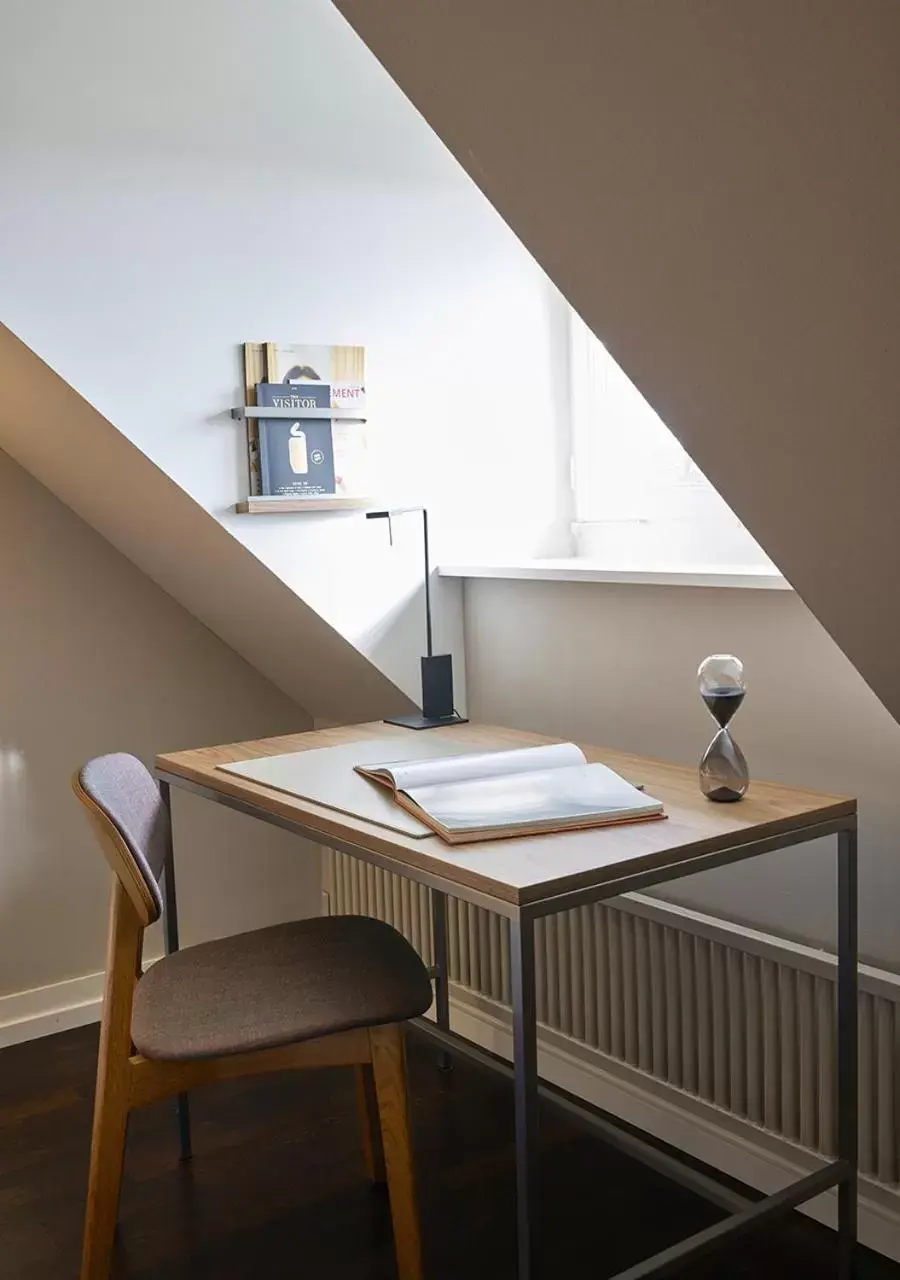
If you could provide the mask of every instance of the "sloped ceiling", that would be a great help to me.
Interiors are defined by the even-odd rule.
[[[335,0],[339,8],[669,425],[895,716],[900,716],[900,131],[900,3],[880,0],[552,0]],[[799,681],[807,678],[802,654],[783,655]]]
[[[313,716],[350,724],[412,710],[412,703],[364,656],[328,624],[221,525],[4,326],[0,325],[0,446],[189,611]]]

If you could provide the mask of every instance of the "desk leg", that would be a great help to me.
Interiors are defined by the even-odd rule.
[[[838,1218],[839,1280],[850,1280],[854,1273],[857,1231],[858,1155],[858,1007],[857,876],[857,835],[855,827],[838,835],[838,1005],[837,1016],[838,1050],[838,1158],[848,1163],[850,1174],[838,1189]]]
[[[450,1030],[447,900],[445,893],[431,890],[431,902],[436,1023],[443,1030]],[[450,1070],[452,1066],[450,1054],[442,1048],[438,1054],[438,1065],[441,1070]]]
[[[534,925],[533,919],[520,915],[510,921],[510,959],[513,1025],[516,1178],[517,1212],[518,1280],[532,1280],[536,1273],[537,1217],[539,1209],[537,1192],[538,1170],[538,1097]]]
[[[163,923],[165,950],[167,955],[179,950],[179,938],[174,858],[174,849],[170,789],[168,782],[159,782],[161,798],[166,812],[166,857],[162,879],[163,895]],[[177,1096],[176,1105],[181,1157],[181,1161],[189,1161],[192,1157],[189,1099],[185,1092]]]

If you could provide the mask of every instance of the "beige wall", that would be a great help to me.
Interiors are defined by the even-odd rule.
[[[99,971],[104,963],[108,872],[68,786],[71,772],[88,757],[111,750],[129,750],[150,763],[156,751],[299,730],[310,725],[308,716],[163,592],[7,456],[0,453],[0,509],[3,513],[0,565],[3,622],[0,639],[0,996]],[[187,942],[319,910],[316,851],[285,834],[190,796],[174,800],[183,934]]]
[[[900,507],[895,494],[900,463],[900,259],[897,252],[900,201],[900,6],[893,0],[553,0],[335,0],[339,7],[627,372],[889,707],[900,713],[900,596]]]
[[[693,765],[701,756],[715,728],[697,695],[695,671],[708,652],[736,652],[746,663],[749,692],[733,726],[753,775],[859,797],[860,805],[861,942],[866,954],[896,967],[900,964],[897,917],[900,894],[900,728],[798,598],[792,592],[483,580],[466,582],[465,605],[469,710],[473,718],[608,745]],[[665,893],[736,920],[831,946],[834,934],[834,841],[792,849],[665,887]]]

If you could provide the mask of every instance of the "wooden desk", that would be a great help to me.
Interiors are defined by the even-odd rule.
[[[345,744],[375,737],[397,739],[397,758],[416,750],[410,730],[377,723],[165,754],[157,758],[157,772],[166,802],[170,785],[181,787],[426,885],[432,890],[437,1025],[429,1033],[483,1060],[488,1056],[450,1034],[447,979],[446,900],[448,893],[509,918],[513,1024],[520,1280],[534,1276],[536,1228],[535,1198],[538,1096],[555,1092],[538,1082],[534,973],[534,921],[542,916],[832,834],[838,840],[838,1159],[804,1180],[760,1201],[750,1201],[693,1172],[681,1179],[730,1209],[733,1217],[623,1274],[621,1280],[667,1274],[685,1258],[709,1251],[726,1235],[754,1227],[835,1185],[839,1188],[839,1278],[849,1280],[856,1233],[857,1126],[856,1039],[856,801],[754,780],[747,797],[738,804],[714,804],[700,794],[695,770],[600,748],[583,747],[587,758],[607,764],[665,803],[667,821],[449,847],[435,835],[417,839],[217,770],[216,765],[255,757]],[[555,740],[512,730],[470,724],[428,731],[430,739],[482,749],[537,745]],[[177,910],[171,849],[166,878],[166,946],[177,948]],[[631,1138],[627,1149],[672,1174],[671,1161],[649,1147],[640,1153]],[[592,1122],[610,1138],[610,1122],[596,1118]],[[182,1138],[188,1138],[186,1107],[182,1114]]]

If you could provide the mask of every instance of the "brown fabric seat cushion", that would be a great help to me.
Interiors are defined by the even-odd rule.
[[[405,1020],[426,1012],[432,1000],[431,985],[423,961],[393,927],[368,917],[337,916],[316,918],[280,925],[191,947],[158,961],[140,980],[136,990],[131,1034],[137,1051],[150,1059],[189,1059],[219,1056],[297,1042],[348,1029]]]

